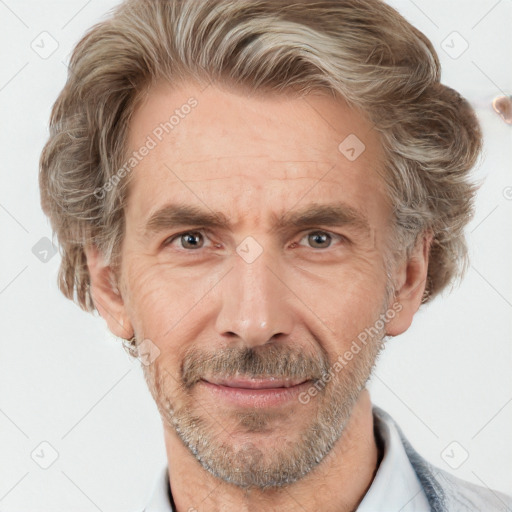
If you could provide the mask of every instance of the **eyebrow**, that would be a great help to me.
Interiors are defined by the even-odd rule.
[[[335,204],[313,204],[298,210],[289,211],[280,215],[272,214],[272,232],[282,233],[291,228],[305,228],[317,225],[336,227],[349,226],[368,235],[371,231],[369,222],[364,214],[351,206],[340,203]],[[232,230],[232,224],[229,219],[224,213],[205,210],[193,205],[173,204],[167,204],[152,214],[146,223],[142,231],[142,237],[147,238],[166,230],[183,226],[197,226],[202,228]]]

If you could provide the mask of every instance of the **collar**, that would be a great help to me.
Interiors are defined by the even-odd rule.
[[[421,484],[405,450],[396,425],[392,418],[378,407],[373,406],[374,430],[377,444],[382,448],[382,459],[373,481],[369,489],[358,507],[356,512],[374,512],[378,510],[384,510],[406,512],[427,512],[431,510]],[[168,468],[166,465],[160,472],[154,486],[150,501],[143,512],[176,512],[170,489]]]
[[[406,452],[396,425],[393,419],[378,407],[373,406],[374,429],[377,442],[381,441],[383,449],[383,457],[370,487],[357,509],[357,512],[374,512],[378,510],[384,510],[406,512],[429,512],[431,509],[420,482]]]
[[[159,471],[158,477],[154,485],[150,500],[143,512],[177,512],[175,507],[170,488],[168,466],[166,466]]]

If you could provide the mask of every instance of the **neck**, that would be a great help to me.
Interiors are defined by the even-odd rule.
[[[164,427],[166,448],[172,493],[178,512],[196,511],[214,512],[222,510],[222,512],[264,510],[295,511],[299,502],[303,510],[320,510],[328,512],[352,512],[356,509],[372,483],[378,464],[378,451],[374,435],[373,425],[372,406],[368,392],[365,388],[361,393],[342,435],[331,451],[318,466],[305,477],[291,485],[275,490],[244,490],[216,478],[204,469],[169,427]]]

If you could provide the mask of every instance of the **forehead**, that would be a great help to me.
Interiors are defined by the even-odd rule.
[[[301,97],[284,93],[268,95],[249,96],[243,92],[211,85],[203,89],[191,83],[173,87],[161,82],[149,90],[146,100],[137,108],[131,120],[128,140],[129,156],[134,152],[145,153],[132,170],[128,203],[136,218],[146,218],[160,206],[170,202],[193,202],[206,207],[215,202],[215,209],[222,205],[228,215],[235,216],[249,209],[255,216],[268,206],[274,215],[288,209],[300,199],[303,207],[309,201],[317,204],[338,198],[366,210],[372,210],[372,201],[367,200],[373,196],[373,202],[386,202],[380,177],[384,159],[379,137],[370,122],[340,99],[317,92]],[[144,146],[151,148],[147,151],[140,151]]]

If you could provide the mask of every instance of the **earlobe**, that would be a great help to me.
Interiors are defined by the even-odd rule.
[[[427,281],[430,249],[433,237],[433,233],[429,230],[419,237],[415,246],[408,259],[400,267],[397,271],[397,288],[395,292],[395,304],[400,304],[400,308],[399,313],[386,325],[386,335],[392,336],[396,336],[403,333],[410,327],[414,315],[421,305]]]
[[[90,289],[94,304],[99,313],[106,321],[109,329],[114,335],[121,338],[128,339],[133,336],[133,329],[126,313],[125,306],[122,296],[115,283],[114,274],[111,267],[105,264],[103,256],[96,246],[89,246],[85,248],[85,252],[87,259],[87,264],[90,275],[91,283]]]

